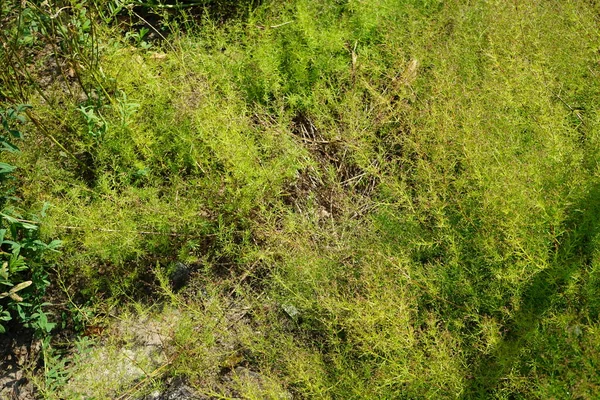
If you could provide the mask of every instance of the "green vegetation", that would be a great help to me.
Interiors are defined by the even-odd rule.
[[[593,1],[332,0],[159,2],[0,1],[0,70],[1,218],[0,321],[15,317],[44,337],[43,368],[32,367],[28,374],[43,398],[140,398],[176,379],[184,379],[197,392],[210,398],[545,399],[593,399],[600,396],[600,7]],[[156,343],[132,327],[140,324],[160,336],[161,354],[132,355],[140,343]],[[136,359],[136,371],[125,368],[126,359]],[[59,245],[59,255],[43,257]]]
[[[0,187],[2,191],[0,198],[0,282],[0,300],[5,299],[4,304],[0,303],[0,334],[7,332],[5,324],[17,317],[22,326],[34,328],[38,333],[49,333],[56,324],[49,322],[47,316],[43,309],[43,296],[48,285],[46,272],[40,264],[44,254],[49,250],[54,250],[60,245],[60,241],[55,240],[47,244],[38,239],[36,222],[21,219],[14,187],[12,174],[15,170],[16,166],[0,161]],[[19,153],[18,147],[13,143],[14,139],[21,139],[22,135],[17,124],[25,122],[22,112],[27,107],[20,105],[15,108],[0,109],[0,116],[3,131],[0,135],[0,152]],[[40,214],[44,215],[45,210],[43,208]]]

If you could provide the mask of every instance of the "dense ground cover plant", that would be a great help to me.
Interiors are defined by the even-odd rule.
[[[125,342],[127,349],[135,347],[135,339],[120,337],[112,316],[133,308],[139,314],[173,315],[178,324],[168,328],[170,358],[131,387],[92,387],[99,399],[143,393],[163,378],[182,377],[204,395],[255,398],[533,398],[594,398],[597,394],[599,352],[598,193],[599,10],[591,3],[572,1],[298,1],[247,3],[230,12],[231,2],[207,2],[206,7],[184,2],[69,2],[34,8],[23,16],[21,47],[36,51],[11,53],[13,67],[18,55],[39,62],[28,71],[6,69],[2,91],[34,106],[31,115],[39,124],[23,126],[30,137],[13,163],[21,169],[19,195],[32,210],[50,202],[43,235],[66,238],[58,269],[76,319],[85,307],[103,312],[85,316],[86,325],[108,327],[93,353],[101,360],[102,345]],[[73,358],[71,383],[45,389],[47,397],[86,397],[92,363]],[[60,51],[52,50],[54,34],[41,32],[44,21],[56,21],[76,33]],[[235,374],[242,368],[260,372],[261,385]],[[41,68],[53,55],[59,60],[53,73]]]

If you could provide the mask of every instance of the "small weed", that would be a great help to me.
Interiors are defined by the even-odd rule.
[[[39,335],[46,336],[55,325],[47,320],[47,315],[42,308],[48,305],[42,301],[43,295],[49,284],[46,273],[41,263],[45,252],[56,250],[60,245],[60,241],[55,240],[47,244],[38,239],[38,227],[35,222],[22,219],[20,212],[17,206],[19,199],[13,195],[16,189],[14,180],[11,175],[15,170],[15,166],[5,163],[0,163],[0,235],[0,286],[0,317],[4,324],[0,324],[0,333],[4,333],[7,329],[5,323],[16,317],[21,326],[33,328]],[[20,125],[26,122],[23,111],[31,107],[26,105],[20,105],[0,111],[0,117],[3,129],[0,133],[0,141],[3,146],[0,151],[18,153],[19,149],[13,144],[14,139],[21,139],[23,136],[20,130]]]
[[[95,139],[101,139],[105,134],[107,130],[107,123],[105,119],[95,110],[93,106],[80,106],[78,109],[85,121],[87,126],[87,132],[89,136]]]

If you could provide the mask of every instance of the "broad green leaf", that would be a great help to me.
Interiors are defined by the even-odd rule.
[[[11,246],[11,249],[13,254],[17,254],[20,252],[21,246],[20,244],[14,241],[10,240],[4,240],[3,243]]]
[[[19,153],[20,151],[18,147],[8,142],[4,141],[0,143],[0,151],[7,151],[13,153]]]
[[[13,273],[25,270],[27,269],[27,265],[25,261],[22,257],[19,256],[20,247],[19,246],[19,251],[15,251],[13,246],[13,253],[11,256],[9,263],[9,270],[12,274]]]
[[[0,216],[4,217],[9,223],[13,224],[18,222],[17,218],[16,220],[15,218],[3,213],[0,213]]]
[[[50,206],[50,203],[48,202],[44,202],[42,209],[40,212],[40,214],[42,217],[46,217],[46,212]]]
[[[6,280],[7,280],[9,275],[8,272],[8,262],[4,262],[0,268],[0,277],[1,277]]]
[[[32,283],[32,281],[24,281],[17,285],[10,289],[9,293],[15,293],[30,286]]]
[[[13,172],[16,168],[15,166],[11,165],[6,163],[0,162],[0,174],[4,174]]]
[[[24,229],[33,230],[37,230],[38,227],[35,225],[21,221],[13,217],[3,213],[0,213],[0,215],[6,219],[9,223],[18,225],[24,228]]]
[[[22,302],[23,300],[24,299],[15,293],[9,293],[9,297],[13,300],[17,302]]]
[[[52,250],[56,250],[57,248],[61,247],[63,242],[60,240],[52,240],[47,246],[48,248]]]
[[[10,134],[14,137],[20,139],[24,138],[23,137],[22,133],[19,131],[14,129],[10,129],[12,130],[9,130]]]
[[[37,230],[38,228],[37,226],[32,224],[19,221],[18,220],[18,224],[25,229],[30,230]]]

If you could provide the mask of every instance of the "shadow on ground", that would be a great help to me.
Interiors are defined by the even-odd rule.
[[[35,390],[32,384],[28,380],[25,375],[25,369],[32,361],[37,359],[37,355],[39,351],[39,342],[34,341],[31,334],[20,332],[17,333],[0,335],[0,399],[27,400],[31,400],[36,399]]]
[[[471,368],[469,384],[462,398],[467,399],[491,398],[499,387],[503,379],[517,368],[523,368],[519,362],[526,347],[530,336],[537,329],[544,315],[553,307],[560,307],[558,301],[573,274],[591,265],[594,249],[594,241],[600,232],[600,185],[595,185],[580,202],[574,204],[570,210],[569,217],[563,227],[565,233],[559,242],[549,250],[553,259],[551,267],[538,273],[532,281],[524,294],[521,306],[505,333],[503,339],[490,355],[480,358]],[[528,371],[518,371],[525,376]]]

